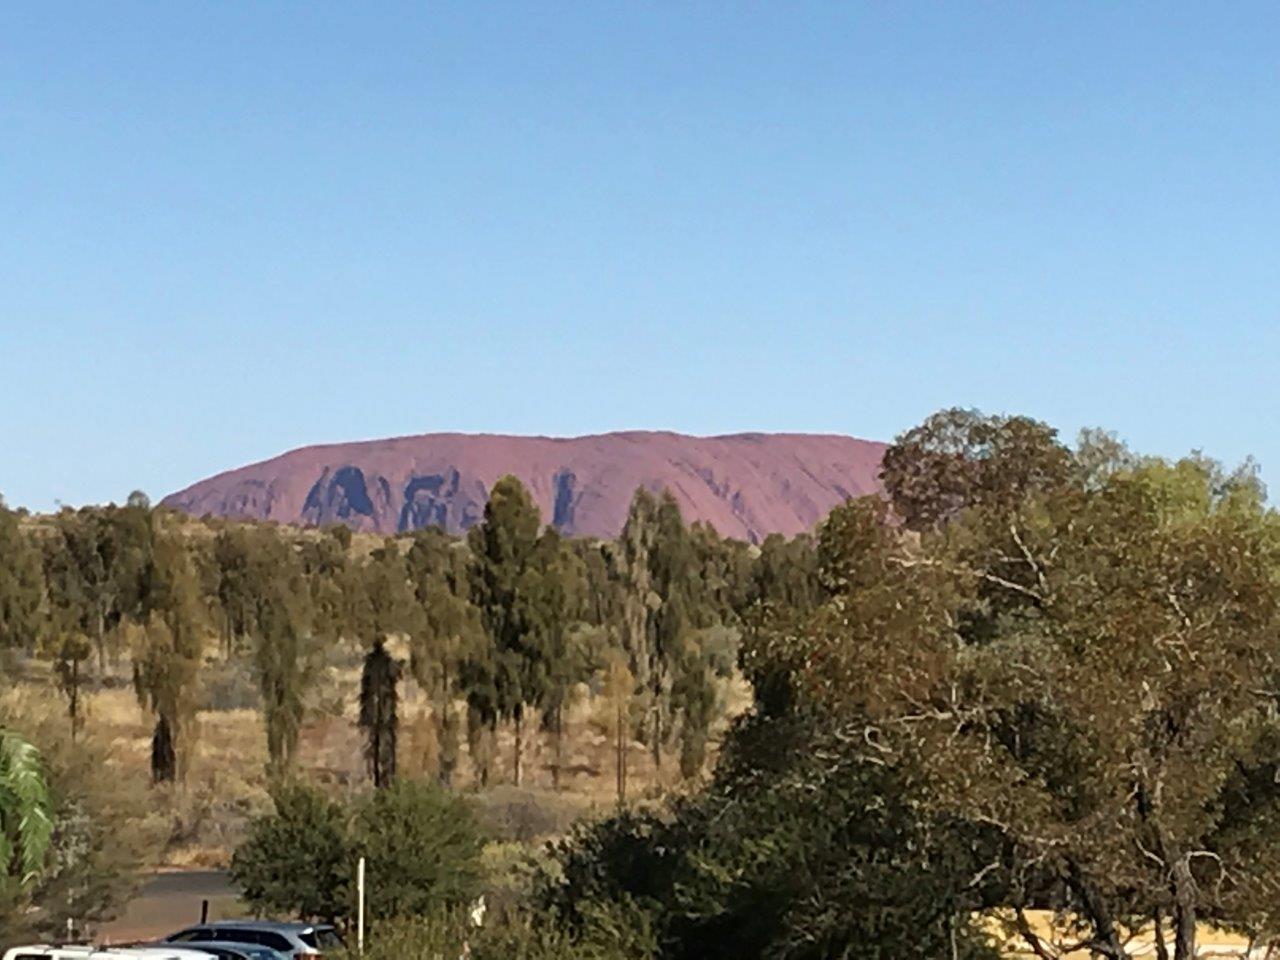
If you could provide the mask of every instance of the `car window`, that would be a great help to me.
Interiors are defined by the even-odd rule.
[[[294,948],[288,939],[281,934],[253,929],[239,928],[224,928],[220,929],[222,941],[237,941],[258,944],[292,954]]]
[[[185,942],[214,939],[212,931],[206,928],[193,928],[173,935],[169,939],[170,942]]]

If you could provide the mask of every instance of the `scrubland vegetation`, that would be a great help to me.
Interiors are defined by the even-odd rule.
[[[393,540],[179,517],[144,501],[38,517],[0,512],[0,636],[11,684],[0,704],[7,737],[41,750],[21,763],[48,783],[48,796],[0,792],[6,860],[0,927],[42,929],[110,913],[145,857],[226,859],[252,908],[350,922],[354,858],[371,863],[372,954],[532,958],[986,958],[1017,947],[1032,956],[1136,957],[1135,935],[1155,936],[1166,956],[1190,960],[1203,923],[1239,931],[1263,945],[1280,933],[1280,525],[1250,464],[1231,472],[1196,454],[1176,462],[1137,455],[1102,432],[1067,446],[1043,423],[951,410],[898,437],[883,461],[884,494],[839,506],[812,535],[747,546],[684,523],[670,498],[639,490],[616,541],[565,540],[546,527],[517,481],[498,482],[481,521],[459,540],[431,530]],[[1034,910],[1054,911],[1060,937],[1030,921]],[[47,810],[52,831],[31,830],[31,810]],[[482,893],[489,909],[479,928],[468,913]]]

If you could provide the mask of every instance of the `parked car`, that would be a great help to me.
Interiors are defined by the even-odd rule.
[[[85,945],[65,945],[55,946],[40,944],[12,948],[4,954],[3,960],[221,960],[212,954],[194,948],[165,944],[130,947],[96,947]]]
[[[343,942],[333,925],[298,922],[243,920],[221,920],[186,928],[163,939],[165,943],[183,944],[192,943],[238,943],[264,946],[291,958],[315,956],[343,946]]]
[[[218,960],[285,960],[287,953],[259,944],[230,941],[224,942],[182,941],[183,948],[197,951],[210,955]]]
[[[6,951],[2,960],[87,960],[95,951],[95,947],[75,945],[53,946],[42,944],[15,947]]]

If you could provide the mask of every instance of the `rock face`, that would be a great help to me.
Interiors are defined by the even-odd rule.
[[[204,514],[309,525],[345,524],[357,530],[390,534],[435,525],[457,534],[481,520],[489,489],[503,474],[514,474],[529,488],[545,519],[567,535],[614,536],[621,530],[634,489],[671,490],[687,521],[708,521],[723,535],[757,542],[773,532],[791,535],[812,528],[831,508],[848,498],[876,492],[883,444],[836,435],[760,434],[696,437],[664,432],[620,432],[566,439],[491,435],[437,434],[303,448],[201,481],[164,499],[163,504],[197,516]]]

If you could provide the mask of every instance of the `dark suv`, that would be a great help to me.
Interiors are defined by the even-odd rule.
[[[312,957],[343,947],[343,942],[333,926],[326,924],[247,920],[221,920],[188,928],[164,938],[167,943],[229,943],[254,944],[267,947],[287,957]]]

